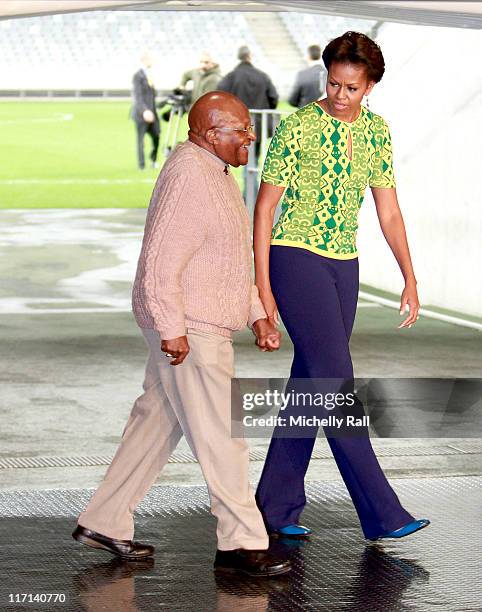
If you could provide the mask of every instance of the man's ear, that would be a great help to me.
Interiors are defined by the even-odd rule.
[[[210,128],[212,129],[207,130],[205,134],[205,139],[208,143],[212,144],[216,144],[218,141],[216,131],[214,128]]]

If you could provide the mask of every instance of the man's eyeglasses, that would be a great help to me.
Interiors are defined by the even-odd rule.
[[[214,129],[227,132],[231,131],[236,132],[241,132],[247,135],[248,134],[254,134],[255,132],[255,125],[251,125],[246,128],[241,128],[219,127],[214,127],[210,129]]]

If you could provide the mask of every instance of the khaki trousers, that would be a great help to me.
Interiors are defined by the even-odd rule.
[[[263,549],[268,548],[268,536],[248,478],[249,451],[245,440],[231,438],[231,379],[234,374],[234,358],[231,340],[220,335],[188,329],[190,351],[183,363],[177,366],[170,366],[171,359],[162,354],[160,335],[156,330],[142,329],[149,351],[143,388],[144,392],[135,402],[123,433],[121,443],[103,480],[78,520],[80,525],[112,538],[132,540],[134,532],[133,512],[155,481],[183,434],[200,465],[209,491],[211,512],[217,519],[218,550],[230,550],[238,548]]]

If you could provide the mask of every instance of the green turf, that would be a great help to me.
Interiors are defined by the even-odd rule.
[[[0,208],[78,208],[143,207],[147,205],[158,170],[148,169],[139,172],[136,164],[134,123],[128,118],[130,103],[126,101],[60,101],[16,101],[0,102],[0,126],[2,138],[0,157]],[[187,135],[187,117],[184,115],[178,139],[183,140]],[[60,121],[62,115],[73,115],[72,121]],[[241,186],[241,170],[237,169],[234,174]],[[115,180],[130,181],[121,185],[110,182]],[[149,138],[146,137],[146,160],[149,149]],[[162,128],[166,130],[167,124],[162,121]],[[285,102],[281,108],[289,108]],[[164,162],[161,154],[159,162]]]

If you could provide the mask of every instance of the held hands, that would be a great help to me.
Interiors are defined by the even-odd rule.
[[[272,323],[270,319],[258,319],[253,325],[253,331],[256,336],[256,344],[262,352],[271,352],[279,349],[281,340],[281,334]]]
[[[416,285],[416,281],[408,281],[405,286],[401,298],[400,315],[403,315],[407,307],[409,308],[409,315],[397,328],[410,328],[419,318],[418,314],[420,307]]]
[[[152,123],[155,121],[155,117],[154,113],[150,110],[146,109],[147,110],[144,110],[142,115],[145,122],[148,123]]]
[[[166,340],[161,340],[161,349],[167,358],[174,357],[174,361],[170,361],[170,365],[176,366],[182,363],[187,356],[190,350],[186,334],[185,335],[174,339]]]

